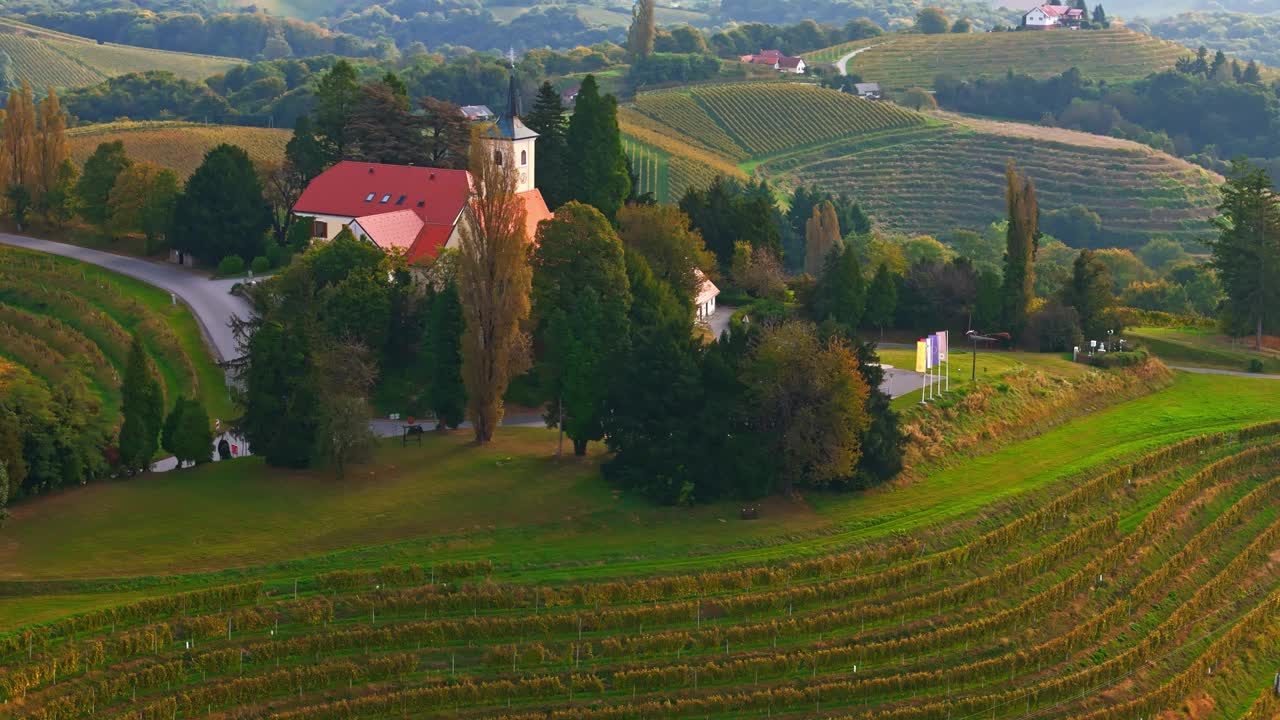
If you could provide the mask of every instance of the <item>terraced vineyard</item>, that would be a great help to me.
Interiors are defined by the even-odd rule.
[[[118,422],[120,403],[120,380],[125,370],[132,332],[139,332],[164,390],[167,408],[178,394],[199,395],[215,417],[231,417],[223,374],[207,353],[195,321],[184,307],[172,305],[168,294],[134,280],[66,259],[0,246],[0,357],[25,368],[53,388],[73,385],[95,394],[102,410],[96,419],[110,429]]]
[[[874,47],[855,56],[849,63],[848,71],[893,90],[914,86],[931,87],[936,76],[945,73],[964,79],[1002,75],[1009,71],[1045,78],[1076,66],[1087,78],[1111,82],[1138,79],[1172,66],[1178,57],[1194,54],[1190,50],[1176,43],[1121,28],[1107,30],[949,34],[898,34],[863,42]],[[826,58],[830,53],[821,50],[805,56]]]
[[[977,132],[954,126],[939,126],[870,136],[815,152],[787,158],[763,167],[766,172],[787,174],[798,182],[810,182],[857,197],[882,226],[907,233],[939,233],[958,228],[979,229],[1004,216],[1004,171],[1007,160],[1014,160],[1035,181],[1042,212],[1082,204],[1099,214],[1111,245],[1134,248],[1152,237],[1168,237],[1192,246],[1212,235],[1209,220],[1213,215],[1220,178],[1176,158],[1144,148],[1114,143],[1080,144],[1032,138],[1023,133],[991,127],[992,132]]]
[[[52,31],[3,18],[0,22],[0,50],[7,52],[13,60],[13,72],[16,79],[27,79],[33,86],[41,88],[48,86],[71,88],[93,85],[115,75],[152,70],[165,70],[187,79],[200,81],[244,62],[236,59],[166,51],[115,44],[101,44],[86,38]]]
[[[244,148],[256,163],[277,164],[283,161],[285,147],[291,135],[289,130],[251,127],[208,125],[181,122],[117,122],[76,127],[67,132],[73,160],[82,165],[100,143],[118,139],[123,141],[131,159],[151,162],[172,169],[185,179],[199,166],[206,152],[221,143],[231,143]]]
[[[830,542],[819,555],[672,575],[533,584],[503,578],[509,570],[483,559],[336,572],[163,596],[22,630],[0,639],[0,694],[11,717],[38,720],[222,717],[303,720],[422,717],[590,719],[744,717],[911,718],[1137,718],[1182,706],[1189,698],[1228,717],[1271,717],[1270,675],[1280,657],[1280,555],[1280,422],[1189,438],[1128,462],[1066,479],[1022,506],[959,520],[934,532],[856,546]]]

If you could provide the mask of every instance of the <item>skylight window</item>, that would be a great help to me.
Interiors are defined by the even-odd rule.
[[[365,201],[367,202],[371,202],[375,196],[375,193],[371,192],[366,196]]]
[[[398,205],[403,205],[407,198],[407,196],[405,195],[400,195],[395,204]]]
[[[390,194],[384,194],[382,197],[380,202],[384,204],[388,202],[390,200],[391,196]]]

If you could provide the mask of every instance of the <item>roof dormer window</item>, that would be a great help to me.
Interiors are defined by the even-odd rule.
[[[390,201],[391,195],[389,194],[384,194],[382,197],[380,203],[384,204]]]
[[[371,192],[365,197],[365,202],[371,202],[375,196],[375,193]]]

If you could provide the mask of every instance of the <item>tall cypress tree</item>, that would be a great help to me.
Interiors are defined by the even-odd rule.
[[[1213,262],[1226,295],[1228,320],[1237,330],[1254,331],[1258,350],[1263,348],[1263,333],[1280,309],[1280,199],[1272,188],[1272,180],[1266,171],[1243,161],[1238,161],[1223,188],[1218,221],[1219,237],[1211,243]]]
[[[589,75],[583,80],[575,105],[575,110],[570,120],[567,135],[569,154],[568,173],[569,181],[568,198],[592,205],[612,221],[630,191],[630,181],[617,118],[617,100],[611,95],[601,96],[594,75]]]
[[[148,469],[152,456],[156,453],[162,423],[163,401],[161,388],[151,373],[147,357],[139,336],[135,334],[132,340],[125,373],[122,384],[122,406],[123,422],[119,434],[118,447],[121,467],[130,472]]]
[[[1002,292],[1003,317],[1009,331],[1015,339],[1019,338],[1027,326],[1029,308],[1035,296],[1034,285],[1035,280],[1034,263],[1038,238],[1038,207],[1033,183],[1010,161],[1006,167],[1008,221]]]
[[[544,82],[539,88],[531,111],[522,118],[527,127],[539,133],[536,144],[535,182],[548,206],[554,211],[567,200],[567,186],[566,169],[568,164],[567,151],[567,123],[564,115],[565,111],[560,94],[549,82]]]

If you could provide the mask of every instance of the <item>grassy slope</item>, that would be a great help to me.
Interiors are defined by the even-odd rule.
[[[1240,338],[1233,343],[1227,338],[1209,331],[1189,329],[1151,328],[1134,328],[1126,331],[1128,335],[1138,338],[1157,356],[1172,364],[1240,371],[1247,371],[1250,361],[1256,359],[1262,361],[1264,373],[1280,374],[1280,352],[1272,351],[1258,352],[1252,349],[1252,338]]]
[[[290,138],[290,130],[228,126],[211,126],[180,122],[117,122],[78,127],[67,131],[73,159],[79,164],[83,163],[100,143],[118,139],[123,141],[130,157],[135,160],[152,162],[174,170],[182,179],[190,175],[200,164],[206,152],[221,143],[231,143],[244,148],[256,163],[277,164],[283,160],[284,148]]]
[[[1039,77],[1047,77],[1076,66],[1087,78],[1111,82],[1137,79],[1172,66],[1178,57],[1189,54],[1190,50],[1178,44],[1121,28],[1107,30],[949,34],[934,35],[900,34],[863,42],[863,46],[875,44],[873,48],[854,57],[847,71],[891,89],[919,86],[930,87],[938,74],[947,73],[963,79],[1000,75],[1010,70]]]
[[[187,79],[199,81],[245,62],[237,59],[167,51],[112,44],[100,44],[90,39],[44,29],[7,19],[0,19],[0,49],[8,50],[15,63],[14,73],[18,79],[27,79],[37,86],[79,87],[94,84],[112,76],[150,70],[165,70]]]
[[[384,446],[375,465],[341,482],[319,474],[266,472],[256,459],[210,466],[194,471],[99,485],[17,506],[0,559],[0,573],[11,580],[119,576],[263,565],[313,555],[313,559],[265,569],[267,577],[289,577],[337,567],[452,558],[492,558],[524,579],[557,579],[671,571],[798,555],[933,526],[1079,472],[1183,437],[1273,418],[1280,384],[1244,378],[1180,374],[1171,388],[1073,421],[1042,435],[929,474],[923,482],[857,495],[810,495],[804,505],[778,500],[767,504],[761,522],[738,523],[732,503],[688,509],[655,508],[613,492],[595,478],[594,461],[564,461],[567,468],[551,471],[552,431],[508,429],[491,448],[476,449],[461,435],[427,438],[422,447]],[[0,618],[17,618],[41,605],[39,596],[0,601]],[[68,592],[55,601],[67,609],[102,603],[101,594]]]

